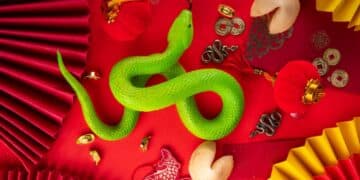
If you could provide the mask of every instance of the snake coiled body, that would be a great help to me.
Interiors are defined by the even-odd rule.
[[[91,130],[101,138],[107,140],[116,140],[124,137],[130,133],[135,127],[140,112],[145,112],[157,110],[176,104],[177,109],[181,119],[186,128],[194,135],[202,139],[211,140],[216,140],[222,138],[232,132],[237,125],[243,112],[244,99],[241,87],[232,76],[220,70],[212,69],[202,69],[186,73],[178,61],[186,49],[190,46],[193,36],[192,13],[187,10],[183,10],[174,21],[168,33],[168,46],[163,52],[152,54],[148,56],[134,56],[125,58],[114,65],[110,73],[109,82],[111,92],[118,102],[125,106],[123,116],[119,123],[113,126],[108,125],[102,122],[96,113],[95,109],[87,92],[78,80],[72,76],[63,63],[60,53],[58,53],[58,62],[61,73],[74,90],[80,102],[85,120]],[[217,93],[221,97],[223,104],[222,110],[216,118],[209,120],[204,118],[198,110],[196,103],[193,97],[196,94],[207,91],[211,91]],[[155,74],[162,74],[169,80],[149,87],[144,87],[148,78]]]

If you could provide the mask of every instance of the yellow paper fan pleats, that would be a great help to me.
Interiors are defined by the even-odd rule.
[[[360,154],[360,116],[349,121],[337,123],[337,127],[324,129],[322,135],[307,138],[304,146],[291,149],[289,152],[286,160],[277,164],[273,165],[271,175],[269,179],[273,180],[292,179],[312,179],[313,176],[321,175],[325,173],[325,167],[330,166],[337,165],[339,161],[347,159],[354,154]]]
[[[349,24],[348,28],[355,27],[355,31],[359,30],[360,26],[360,0],[317,0],[316,3],[316,9],[319,11],[328,12],[332,12],[332,20],[335,22],[349,22]]]

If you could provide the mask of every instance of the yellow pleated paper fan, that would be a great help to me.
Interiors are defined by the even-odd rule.
[[[349,24],[348,28],[356,27],[354,28],[355,32],[360,30],[360,0],[316,0],[316,9],[319,11],[328,12],[332,12],[332,20],[335,22],[349,22]]]
[[[359,139],[360,135],[360,116],[353,119],[354,120],[337,123],[337,127],[324,129],[322,135],[307,138],[304,146],[291,149],[289,152],[286,160],[277,164],[273,165],[270,180],[297,179],[312,179],[313,176],[321,175],[325,173],[325,167],[328,166],[337,165],[339,160],[344,160],[350,158],[351,155],[360,153],[360,143]]]

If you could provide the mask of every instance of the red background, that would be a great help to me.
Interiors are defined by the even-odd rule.
[[[247,26],[246,32],[240,36],[228,36],[220,39],[227,45],[240,45],[241,49],[226,60],[230,62],[238,62],[236,58],[242,54],[251,21],[249,17],[249,11],[252,1],[222,0],[205,1],[199,0],[193,0],[194,39],[192,44],[180,61],[187,71],[195,70],[200,68],[213,67],[225,70],[237,78],[243,88],[245,96],[245,111],[240,123],[234,132],[217,143],[220,156],[225,148],[224,144],[238,144],[243,147],[266,141],[264,151],[241,151],[235,155],[235,173],[237,178],[265,178],[269,175],[272,163],[281,160],[286,157],[287,151],[275,150],[276,145],[268,146],[275,140],[296,139],[292,146],[298,145],[306,137],[319,134],[323,128],[335,126],[336,122],[347,120],[360,115],[360,96],[355,93],[360,93],[360,83],[356,78],[360,75],[357,51],[360,46],[360,34],[347,29],[345,23],[331,23],[331,14],[315,12],[315,1],[302,1],[302,9],[298,20],[294,28],[293,37],[286,41],[282,49],[270,52],[267,56],[261,59],[256,59],[251,62],[254,66],[263,68],[271,72],[279,71],[286,62],[295,59],[311,59],[321,56],[322,52],[311,47],[311,35],[318,30],[327,30],[331,39],[331,47],[338,48],[343,55],[341,62],[337,67],[346,69],[350,75],[350,85],[345,89],[335,89],[326,83],[326,97],[319,103],[312,106],[303,119],[295,120],[286,116],[274,137],[259,136],[249,140],[248,135],[255,126],[261,113],[273,111],[277,107],[274,101],[272,86],[265,80],[257,76],[248,74],[242,74],[236,69],[230,68],[225,65],[203,65],[200,61],[200,56],[205,47],[215,39],[219,38],[215,33],[213,28],[218,15],[216,10],[219,3],[225,3],[231,5],[236,11],[236,15],[244,19]],[[75,144],[77,137],[90,131],[84,121],[77,98],[64,123],[57,140],[45,158],[44,164],[56,168],[79,174],[88,175],[104,179],[130,179],[137,167],[154,163],[158,160],[161,147],[168,147],[182,164],[182,175],[187,175],[188,162],[192,151],[202,140],[196,138],[185,129],[180,120],[175,105],[162,110],[146,113],[142,113],[135,129],[127,138],[112,142],[108,142],[97,139],[94,144],[81,146]],[[120,59],[134,55],[145,55],[164,50],[167,44],[166,39],[167,32],[173,20],[181,10],[188,7],[186,0],[161,0],[156,4],[149,4],[142,2],[125,3],[122,7],[116,23],[112,25],[106,25],[100,10],[100,0],[90,0],[90,21],[91,27],[90,50],[88,55],[87,70],[96,69],[102,73],[102,79],[95,81],[82,81],[91,96],[99,115],[106,123],[115,124],[120,120],[122,115],[122,106],[113,98],[108,85],[108,76],[112,66]],[[204,115],[208,117],[215,116],[221,109],[221,101],[215,94],[205,93],[197,96],[198,104]],[[18,165],[19,163],[1,142],[0,166]],[[142,28],[145,32],[135,40],[121,42],[111,37],[135,36],[125,30],[132,28],[140,32]],[[101,163],[97,166],[92,162],[88,154],[89,149],[98,149],[102,158]],[[152,135],[149,149],[146,153],[139,150],[139,144],[142,138],[148,134]],[[136,172],[135,178],[143,177],[149,172],[150,168],[139,168]],[[237,157],[242,157],[244,161],[248,163],[248,169],[236,165],[241,163]],[[162,77],[156,77],[149,83],[156,83],[162,81]],[[268,159],[263,161],[257,157],[266,155]],[[248,171],[257,167],[260,171]],[[254,145],[256,149],[263,147]],[[270,147],[270,152],[265,148]]]

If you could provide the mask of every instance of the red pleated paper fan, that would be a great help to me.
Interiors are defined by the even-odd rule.
[[[300,60],[295,60],[297,61],[292,61],[285,65],[279,72],[274,85],[274,93],[275,99],[279,107],[283,110],[288,113],[304,113],[309,105],[305,105],[302,101],[302,97],[304,94],[306,85],[309,79],[321,79],[315,67],[309,62]]]
[[[88,5],[86,0],[66,1],[44,1],[0,6],[0,103],[0,139],[12,150],[27,169],[39,162],[42,157],[48,150],[55,139],[64,117],[71,106],[73,99],[73,93],[61,76],[58,70],[56,58],[56,50],[60,49],[64,57],[68,61],[67,65],[74,75],[80,77],[84,68],[88,50],[89,18]]]
[[[89,179],[89,177],[81,177],[74,175],[55,170],[49,169],[45,169],[41,170],[35,169],[29,172],[26,171],[21,169],[13,169],[9,170],[0,170],[0,179],[9,180],[72,180],[85,179]]]

